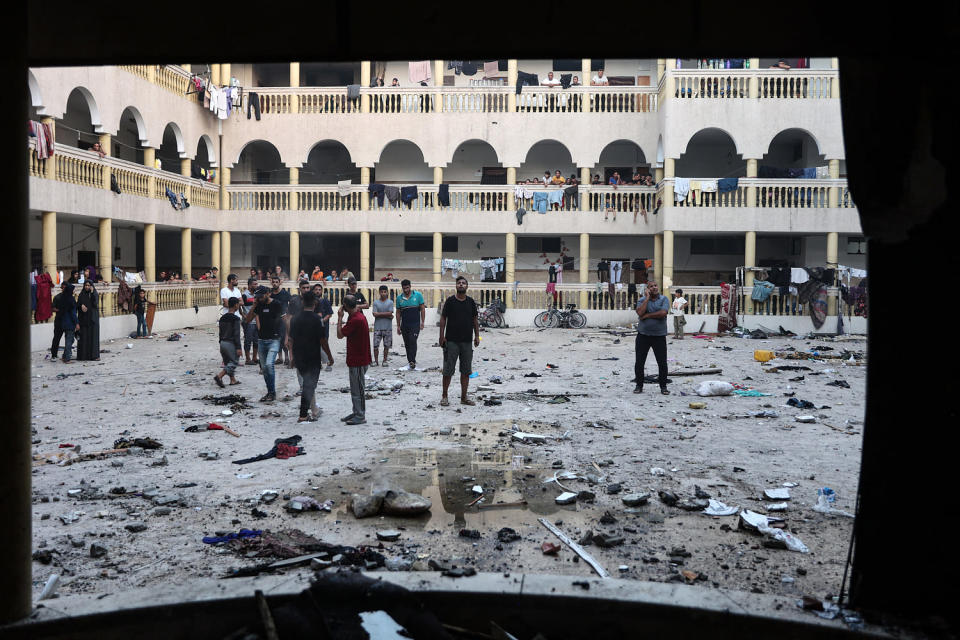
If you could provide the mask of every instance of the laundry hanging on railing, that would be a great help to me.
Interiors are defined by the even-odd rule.
[[[55,135],[53,129],[47,124],[32,120],[28,122],[28,134],[33,137],[37,138],[35,149],[35,153],[38,160],[43,160],[53,156],[55,152]]]
[[[414,84],[419,84],[422,82],[427,82],[431,80],[431,73],[430,69],[431,63],[428,59],[424,61],[410,61],[408,64],[408,71],[409,81]]]
[[[533,193],[533,205],[532,209],[540,213],[544,214],[547,212],[548,204],[548,194],[545,192],[539,191]]]
[[[400,188],[392,185],[385,185],[384,190],[387,200],[391,205],[395,207],[399,206],[400,194],[401,191]]]
[[[757,280],[754,284],[753,290],[751,294],[751,299],[758,302],[765,302],[770,296],[775,287],[774,283],[764,280]]]
[[[447,60],[447,69],[453,69],[456,75],[460,75],[462,72],[463,60]]]
[[[729,192],[734,191],[738,188],[739,178],[723,178],[718,180],[718,193],[725,193]]]
[[[438,185],[438,192],[437,199],[439,204],[444,207],[450,207],[449,188],[449,184],[446,183]]]
[[[730,331],[737,326],[737,321],[736,317],[738,297],[736,285],[727,283],[721,283],[720,288],[720,311],[718,319],[718,332]]]
[[[411,208],[412,202],[418,198],[418,190],[416,186],[405,186],[400,189],[400,199],[403,203],[407,204],[408,208]]]
[[[339,180],[337,183],[337,190],[338,196],[343,197],[349,196],[351,191],[351,186],[352,182],[349,178],[345,180]]]
[[[377,207],[383,207],[384,203],[385,189],[385,185],[377,183],[372,184],[368,185],[368,192],[374,195],[377,201]]]
[[[674,182],[674,190],[676,201],[681,202],[686,199],[690,188],[690,180],[687,178],[679,177],[675,177]]]
[[[499,70],[497,61],[495,59],[494,61],[484,62],[483,68],[484,72],[484,78],[493,78],[498,77]]]
[[[523,85],[536,86],[540,85],[538,75],[534,74],[518,71],[516,86],[516,94],[520,96]]]

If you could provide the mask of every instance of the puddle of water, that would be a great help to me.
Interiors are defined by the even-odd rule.
[[[377,451],[365,465],[371,470],[363,474],[344,474],[327,479],[314,494],[318,500],[333,499],[339,504],[331,516],[346,521],[355,519],[347,506],[351,493],[366,493],[383,488],[396,487],[428,497],[434,503],[431,511],[418,518],[395,518],[396,522],[410,528],[434,529],[463,528],[485,528],[537,523],[537,518],[560,512],[566,517],[577,512],[576,505],[557,505],[554,498],[561,492],[553,483],[543,483],[555,473],[548,465],[553,458],[536,447],[512,447],[497,434],[516,423],[521,430],[539,433],[553,433],[558,429],[548,424],[525,421],[502,420],[493,422],[457,425],[451,435],[440,437],[441,441],[459,444],[449,448],[391,448]],[[399,443],[423,439],[421,433],[395,434]],[[532,456],[535,461],[519,468],[514,458],[519,455]],[[469,505],[479,496],[471,490],[476,485],[482,486],[484,499],[479,505]],[[498,503],[518,503],[522,501],[526,504],[497,507]],[[383,519],[370,522],[383,527]]]

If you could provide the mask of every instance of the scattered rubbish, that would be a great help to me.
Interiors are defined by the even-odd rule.
[[[606,486],[606,493],[611,495],[619,493],[622,489],[621,484],[617,483],[612,483]]]
[[[557,404],[566,403],[570,402],[570,398],[566,395],[556,395],[548,401],[548,404]]]
[[[281,438],[275,439],[273,447],[267,453],[237,461],[232,461],[233,464],[246,464],[276,457],[278,459],[287,459],[294,456],[305,455],[304,447],[297,446],[302,439],[298,434],[287,438]]]
[[[401,536],[401,531],[390,529],[392,530],[385,530],[377,531],[376,534],[378,540],[390,542],[397,541]]]
[[[577,497],[577,493],[569,492],[564,492],[555,498],[555,503],[563,505],[570,504],[576,502]]]
[[[221,411],[221,415],[226,416],[231,416],[233,415],[233,411],[229,409],[225,409]]]
[[[666,470],[660,467],[652,467],[650,470],[650,474],[656,476],[663,476],[666,474]]]
[[[732,393],[738,396],[745,397],[765,397],[771,395],[771,394],[761,392],[755,389],[751,388],[746,388],[738,385],[733,391]]]
[[[717,375],[722,373],[722,369],[718,367],[709,367],[711,368],[689,369],[677,369],[679,370],[668,371],[668,376],[686,376],[709,375]],[[656,382],[655,378],[649,382]]]
[[[60,575],[55,573],[49,577],[38,599],[39,600],[44,600],[53,597],[59,584],[60,579]]]
[[[479,372],[474,371],[474,372],[469,375],[469,378],[474,379],[479,377]]]
[[[810,367],[798,365],[779,365],[765,369],[766,372],[771,373],[778,373],[784,371],[811,371]]]
[[[843,380],[839,379],[825,384],[828,386],[834,386],[849,389],[851,385]]]
[[[780,486],[788,488],[793,488],[799,486],[799,484],[794,482],[785,482]]]
[[[704,397],[715,396],[724,396],[733,394],[734,389],[733,385],[727,382],[719,381],[705,381],[699,385],[696,391],[697,395]]]
[[[126,348],[127,349],[133,349],[134,345],[131,343],[127,343]]]
[[[770,520],[768,516],[744,509],[740,514],[740,522],[741,527],[749,530],[755,530],[786,546],[784,548],[802,553],[808,553],[809,549],[797,538],[791,534],[779,529],[770,526]]]
[[[688,406],[692,409],[705,409],[706,407],[706,403],[704,402],[690,402]]]
[[[594,569],[601,578],[608,578],[609,574],[596,560],[555,526],[546,519],[541,517],[537,520],[552,533],[569,547]]]
[[[767,350],[754,350],[754,360],[761,362],[766,362],[774,358],[774,352]]]
[[[243,538],[259,537],[264,533],[260,530],[253,530],[244,528],[235,533],[231,533],[219,536],[207,536],[202,538],[202,542],[205,544],[217,544]]]
[[[497,534],[498,541],[504,543],[508,543],[516,541],[521,539],[521,537],[513,528],[504,527],[499,530]]]
[[[240,474],[236,474],[236,478],[241,479],[248,479],[254,477],[255,473],[238,473]]]
[[[432,506],[431,500],[418,494],[411,493],[400,490],[389,490],[384,494],[382,508],[383,512],[389,515],[409,516],[429,511]]]
[[[720,501],[711,498],[709,501],[709,506],[703,511],[706,515],[715,516],[729,516],[738,513],[740,507],[731,507]]]
[[[679,508],[688,511],[700,511],[709,507],[709,500],[693,498],[686,498],[678,501],[675,505]]]
[[[329,512],[333,509],[333,500],[328,500],[322,503],[320,503],[312,497],[304,496],[296,496],[289,501],[285,506],[285,510],[296,513],[313,510],[319,510]]]
[[[59,518],[63,524],[70,524],[79,520],[82,515],[85,513],[81,511],[76,511],[74,512],[60,515]]]
[[[622,496],[621,500],[625,506],[632,507],[639,506],[647,503],[650,497],[648,493],[630,493]]]
[[[138,447],[142,449],[158,449],[163,447],[162,443],[152,438],[149,437],[145,438],[120,438],[113,442],[114,449],[121,449],[134,447]]]
[[[789,503],[785,502],[776,502],[765,506],[765,510],[775,512],[781,511],[785,511],[789,509]]]
[[[662,490],[657,493],[662,503],[666,504],[668,506],[676,506],[679,500],[678,496],[672,492]]]
[[[542,375],[534,372],[529,372],[531,373],[524,374],[523,378],[524,377],[531,378],[537,378],[542,377]]]
[[[795,421],[803,423],[816,423],[816,416],[810,415],[803,415],[801,416],[796,416]]]
[[[465,529],[461,529],[458,536],[473,539],[479,539],[482,537],[480,532],[477,530]]]
[[[762,410],[764,411],[759,411],[751,414],[752,417],[763,418],[779,418],[779,413],[775,411],[771,410]]]
[[[206,452],[201,452],[198,456],[204,459],[210,461],[215,460],[219,460],[220,456],[218,452],[208,451]]]
[[[790,493],[788,488],[776,488],[774,489],[768,489],[764,491],[764,497],[769,500],[790,500]]]
[[[830,506],[835,500],[836,496],[835,492],[828,487],[818,489],[817,496],[817,502],[813,507],[814,511],[830,515],[838,515],[853,518],[854,514]]]
[[[146,523],[140,522],[134,522],[129,524],[125,525],[125,529],[133,533],[138,533],[144,531],[148,528]]]
[[[492,376],[489,378],[489,382],[493,384],[502,384],[502,377],[500,376]]]
[[[812,409],[816,408],[814,404],[806,400],[797,399],[792,397],[785,403],[789,406],[801,409]]]

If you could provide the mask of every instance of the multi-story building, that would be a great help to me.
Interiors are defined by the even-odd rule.
[[[650,260],[650,275],[664,287],[678,285],[693,294],[693,315],[717,313],[717,285],[737,278],[750,287],[755,267],[865,267],[865,246],[856,209],[846,185],[836,58],[787,59],[792,69],[775,68],[777,59],[753,59],[728,62],[666,59],[446,61],[258,64],[197,64],[113,67],[33,68],[28,73],[32,120],[49,125],[57,139],[53,156],[40,160],[30,137],[30,243],[33,268],[53,272],[95,264],[108,279],[116,265],[153,283],[162,270],[194,278],[214,266],[245,278],[252,266],[268,270],[279,263],[286,272],[350,268],[362,282],[406,277],[439,294],[454,284],[443,260],[458,260],[473,274],[477,260],[503,261],[490,279],[476,272],[471,286],[485,297],[502,296],[511,309],[535,311],[551,301],[544,292],[550,265],[564,266],[558,292],[587,310],[630,309],[635,259]],[[168,284],[151,291],[163,310],[217,302],[212,288]],[[581,183],[539,211],[540,193],[564,190],[525,183],[556,172]],[[790,316],[803,312],[785,295],[758,309],[742,294],[742,312]],[[229,115],[210,110],[208,86],[237,88]],[[599,263],[622,263],[621,287],[608,296]],[[407,196],[394,206],[369,186],[400,187]],[[628,183],[636,175],[652,177],[653,185],[608,185],[615,171]],[[535,74],[541,84],[551,70],[563,86],[521,85]],[[177,209],[168,194],[183,194],[190,208]],[[677,183],[691,187],[685,196],[675,194]],[[104,315],[112,314],[110,295],[104,297]],[[838,313],[837,297],[830,296],[830,314]],[[609,85],[594,86],[602,70]],[[89,149],[98,141],[106,157]]]

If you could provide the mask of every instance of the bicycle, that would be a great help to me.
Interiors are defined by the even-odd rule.
[[[534,321],[535,326],[539,328],[570,327],[568,328],[580,329],[586,326],[587,318],[582,312],[576,310],[576,304],[572,303],[568,303],[563,310],[552,307],[536,315]]]
[[[504,326],[503,314],[505,311],[505,305],[501,300],[496,300],[490,304],[479,313],[479,322],[482,327],[501,328]]]

